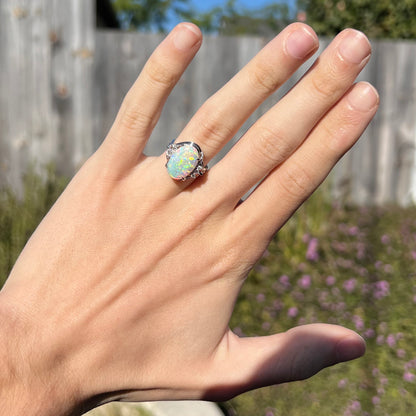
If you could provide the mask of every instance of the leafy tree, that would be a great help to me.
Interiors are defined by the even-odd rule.
[[[198,13],[194,10],[183,14],[183,18],[197,24],[204,32],[213,32],[228,35],[263,35],[267,36],[275,33],[279,31],[291,21],[289,9],[288,5],[284,2],[278,2],[259,8],[251,9],[238,7],[235,0],[228,0],[224,7],[216,7],[209,11],[204,13]]]
[[[291,21],[289,8],[285,0],[260,8],[248,9],[237,5],[238,0],[226,0],[224,6],[219,6],[202,13],[192,7],[190,0],[113,0],[113,5],[121,23],[121,27],[125,29],[166,31],[169,23],[172,19],[190,21],[198,25],[203,31],[229,35],[252,34],[268,36],[278,32]]]
[[[416,0],[302,0],[298,0],[298,8],[305,12],[306,22],[314,28],[319,35],[332,36],[347,27],[353,27],[366,33],[369,37],[376,38],[416,38]]]
[[[189,9],[189,0],[113,0],[113,5],[121,23],[123,29],[146,30],[155,29],[161,32],[166,31],[168,23],[171,17],[175,15],[181,17],[184,12]]]

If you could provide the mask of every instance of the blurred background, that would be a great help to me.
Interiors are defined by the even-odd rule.
[[[373,58],[359,77],[374,84],[382,97],[380,110],[360,141],[340,163],[321,188],[280,232],[250,276],[237,304],[232,323],[233,330],[243,336],[283,331],[293,326],[313,322],[327,322],[341,324],[356,330],[366,339],[368,346],[366,357],[353,363],[326,370],[311,380],[248,393],[221,405],[222,412],[231,415],[346,415],[408,415],[416,412],[416,327],[413,320],[416,307],[416,116],[416,0],[288,0],[284,1],[252,0],[0,0],[0,281],[4,282],[15,260],[31,233],[72,176],[104,139],[125,94],[153,50],[174,25],[184,20],[196,23],[205,34],[202,48],[171,95],[146,150],[148,154],[157,155],[175,138],[199,106],[226,82],[287,24],[298,20],[311,25],[320,37],[320,53],[337,33],[347,27],[359,28],[370,37],[373,45]],[[210,415],[219,408],[167,408],[149,404],[145,406],[111,406],[95,411],[97,415]],[[292,87],[312,63],[315,56],[296,73],[285,86],[260,106],[228,146],[232,146],[250,125]]]

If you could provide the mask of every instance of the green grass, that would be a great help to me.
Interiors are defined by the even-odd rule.
[[[242,416],[265,415],[305,416],[362,415],[392,416],[416,414],[416,326],[415,321],[416,299],[416,208],[402,208],[391,206],[380,208],[345,206],[337,206],[320,191],[302,207],[273,240],[268,250],[250,275],[238,301],[232,321],[233,330],[243,335],[264,335],[283,331],[296,325],[315,322],[324,322],[344,325],[359,332],[367,340],[367,352],[364,358],[327,369],[309,380],[263,389],[242,395],[224,404],[231,414]],[[0,278],[5,279],[19,253],[36,226],[67,183],[49,171],[49,178],[43,181],[34,175],[26,176],[24,198],[19,199],[5,189],[0,196]]]
[[[33,173],[26,175],[24,179],[23,190],[23,194],[19,198],[9,189],[3,189],[0,194],[0,286],[2,286],[18,256],[30,236],[46,213],[58,197],[65,187],[68,181],[65,179],[56,175],[52,167],[48,167],[47,173],[43,179]]]

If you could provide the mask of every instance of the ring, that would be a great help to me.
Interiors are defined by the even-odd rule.
[[[173,180],[179,180],[184,181],[190,178],[195,178],[204,174],[208,170],[208,166],[205,166],[203,161],[204,155],[200,147],[195,143],[190,141],[188,142],[184,142],[176,143],[172,142],[167,146],[166,155],[167,161],[165,166],[166,166],[168,173]]]

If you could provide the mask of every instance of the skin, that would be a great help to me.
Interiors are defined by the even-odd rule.
[[[29,240],[0,295],[0,361],[0,396],[5,415],[75,415],[113,399],[134,401],[176,399],[225,400],[253,388],[306,378],[328,366],[362,356],[365,349],[364,340],[349,329],[325,324],[304,325],[269,337],[239,338],[228,327],[236,299],[248,273],[275,234],[298,207],[316,189],[342,155],[355,143],[377,110],[378,96],[372,85],[353,82],[368,61],[372,48],[364,35],[349,28],[337,36],[293,90],[258,120],[223,160],[196,181],[176,182],[167,175],[164,156],[147,158],[142,152],[161,111],[165,100],[201,45],[202,37],[198,27],[185,23],[178,25],[155,50],[126,97],[112,127],[101,147],[83,166]],[[176,141],[195,140],[204,151],[206,164],[233,136],[251,113],[318,49],[318,40],[311,27],[295,22],[280,33],[254,59],[199,109]],[[238,203],[244,194],[258,181],[262,182],[244,203]]]

